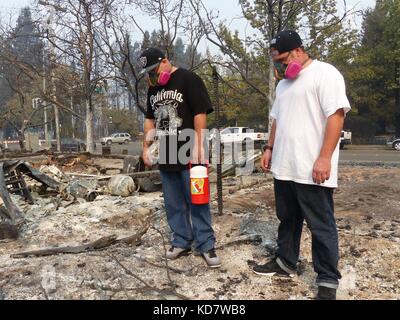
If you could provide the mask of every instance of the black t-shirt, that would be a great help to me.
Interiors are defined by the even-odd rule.
[[[148,91],[147,102],[147,111],[146,118],[155,120],[156,129],[160,142],[160,152],[159,169],[166,171],[181,171],[187,169],[188,160],[190,159],[190,151],[193,144],[193,139],[190,139],[191,146],[189,150],[187,142],[189,141],[187,129],[194,129],[194,116],[203,113],[210,114],[213,110],[211,101],[206,88],[201,78],[193,72],[180,68],[171,74],[171,78],[165,86],[150,87]],[[181,148],[181,153],[186,154],[183,158],[178,156]]]

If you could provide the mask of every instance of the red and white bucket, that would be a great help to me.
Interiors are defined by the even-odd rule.
[[[192,204],[196,204],[199,205],[204,204],[208,204],[210,200],[210,190],[208,173],[209,169],[208,163],[205,165],[198,165],[192,166],[192,163],[189,163],[190,173],[190,182],[191,198]]]

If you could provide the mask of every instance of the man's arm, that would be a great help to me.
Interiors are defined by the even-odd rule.
[[[268,172],[269,171],[271,166],[272,150],[268,149],[267,148],[264,152],[264,153],[261,160],[261,165],[262,169]],[[272,124],[268,142],[268,146],[273,147],[275,141],[276,125],[276,120],[274,119]]]
[[[344,109],[338,109],[334,114],[329,117],[327,123],[325,131],[324,141],[319,156],[314,165],[313,172],[313,178],[314,182],[319,184],[323,183],[330,178],[331,166],[331,161],[332,155],[336,148],[340,137],[344,122]]]
[[[148,158],[148,150],[149,146],[153,143],[155,134],[155,123],[154,119],[145,119],[144,126],[144,127],[143,150],[142,155],[143,160],[145,164],[145,165],[150,166],[152,165]]]
[[[269,137],[268,144],[269,146],[273,147],[275,139],[276,127],[276,121],[274,118],[271,128],[271,132]]]
[[[145,119],[144,126],[144,133],[143,148],[147,148],[153,143],[155,134],[155,123],[154,119]]]
[[[204,146],[205,130],[207,126],[207,117],[206,113],[201,113],[194,116],[195,141],[195,142],[192,159],[194,163],[199,162],[199,163],[203,163],[206,159],[204,152]]]

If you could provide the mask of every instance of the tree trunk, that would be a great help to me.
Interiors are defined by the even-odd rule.
[[[400,89],[398,89],[400,88],[396,89],[395,100],[395,127],[396,137],[400,137]]]
[[[60,123],[59,110],[58,106],[54,105],[55,124],[56,141],[57,145],[57,151],[60,152],[61,150],[61,146],[60,129]]]
[[[398,86],[395,90],[395,127],[396,137],[400,137],[400,89]],[[398,79],[399,78],[400,80],[400,64],[397,64],[397,69],[396,67]]]
[[[86,126],[86,142],[87,144],[86,151],[92,153],[94,152],[94,147],[93,124],[93,120],[94,116],[92,107],[89,99],[86,99],[85,104],[86,102],[86,118],[85,122]]]
[[[56,102],[57,98],[56,78],[55,75],[55,50],[54,45],[51,45],[50,50],[51,72],[51,76],[52,90],[53,98]],[[57,152],[61,152],[60,128],[60,123],[59,110],[58,106],[55,103],[53,106],[55,121],[55,132],[56,140]],[[53,37],[54,31],[51,27],[49,31]]]
[[[20,131],[22,132],[18,132],[18,136],[19,144],[21,151],[25,151],[26,150],[25,141],[24,143],[25,138],[24,135],[24,131]]]

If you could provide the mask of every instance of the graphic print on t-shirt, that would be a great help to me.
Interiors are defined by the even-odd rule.
[[[154,96],[155,95],[150,96],[150,101],[152,108],[154,112],[154,116],[156,120],[156,127],[158,136],[167,135],[178,135],[178,128],[182,126],[183,120],[178,115],[178,104],[183,102],[181,93],[177,92],[177,90],[173,91],[172,90],[168,91],[163,91]]]

